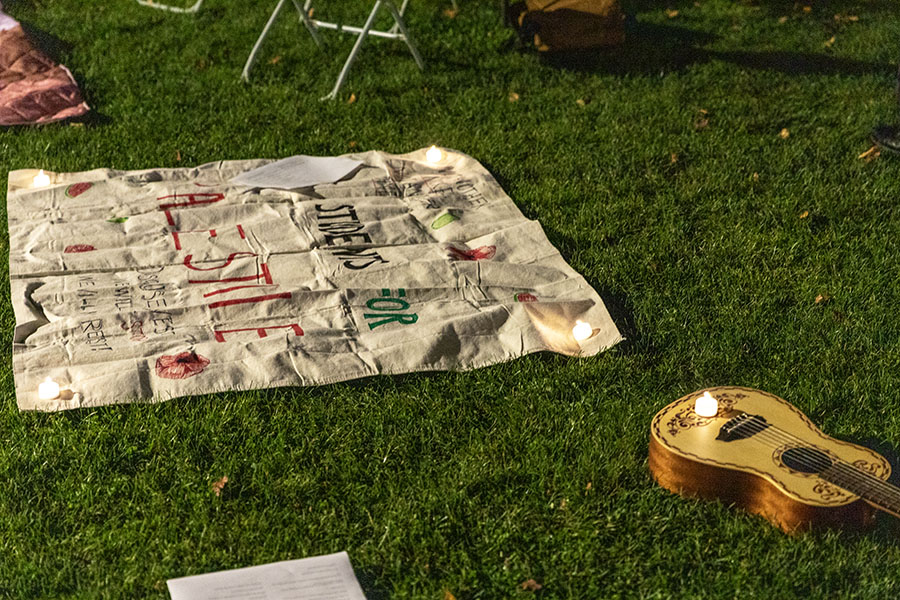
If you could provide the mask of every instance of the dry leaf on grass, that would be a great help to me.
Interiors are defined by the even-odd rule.
[[[357,99],[355,93],[351,93],[347,101],[348,104],[350,104],[354,103]]]
[[[809,212],[808,210],[804,210],[799,216],[800,219],[804,219],[808,217],[809,216]]]
[[[833,46],[834,43],[836,38],[834,37],[836,36],[832,36],[830,39],[823,43],[825,47],[829,47]]]
[[[862,159],[869,162],[875,159],[880,156],[880,150],[877,145],[873,145],[867,150],[859,155],[857,159]]]
[[[520,584],[520,586],[523,590],[536,591],[540,590],[543,586],[534,579],[528,579]]]
[[[709,125],[709,120],[706,118],[697,118],[694,123],[694,130],[701,130],[707,128]]]
[[[515,102],[519,100],[520,98],[519,94],[515,92],[510,92],[510,93],[508,98],[510,102]]]
[[[856,15],[850,15],[834,14],[834,20],[838,22],[858,22],[860,18]]]
[[[812,7],[810,6],[803,6],[802,9],[804,13],[811,13],[812,9]]]
[[[583,99],[577,99],[576,102],[577,105],[583,108],[584,107],[586,106],[587,102]]]
[[[458,13],[458,10],[453,8],[449,8],[445,10],[444,9],[443,13],[445,17],[452,19],[456,17]]]
[[[786,139],[790,136],[790,132],[788,128],[784,128],[780,131],[779,135],[782,139]]]
[[[816,296],[815,301],[814,299],[815,304],[824,304],[828,303],[831,299],[830,295],[826,294],[820,294]]]
[[[447,589],[445,587],[444,591],[443,600],[456,600],[455,596]]]
[[[666,15],[670,18],[674,18],[678,16],[679,14],[679,10],[675,9],[668,9],[670,10],[666,10]]]
[[[779,18],[778,21],[779,24],[783,24],[787,22],[788,21],[788,17],[787,16],[783,16]]]
[[[586,490],[591,490],[592,488],[592,482],[588,481],[586,485]]]
[[[84,127],[84,123],[82,122],[70,122],[69,125],[70,127],[74,127],[79,128],[79,127],[83,128]]]
[[[754,182],[758,182],[760,178],[760,177],[758,172],[754,172],[751,177]]]
[[[221,496],[223,489],[229,480],[227,476],[223,476],[223,477],[212,484],[212,489],[217,497]]]
[[[348,146],[352,149],[357,147],[358,143],[355,141],[350,141],[348,144]]]

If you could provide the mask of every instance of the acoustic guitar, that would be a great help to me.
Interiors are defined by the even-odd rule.
[[[823,527],[862,528],[872,524],[877,509],[900,517],[900,488],[886,482],[892,469],[883,456],[865,447],[831,438],[823,433],[799,410],[781,398],[758,390],[739,387],[717,387],[688,394],[659,411],[652,421],[649,451],[649,468],[655,480],[666,489],[685,496],[722,500],[764,517],[788,533]]]

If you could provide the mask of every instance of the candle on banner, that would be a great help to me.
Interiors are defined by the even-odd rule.
[[[50,177],[43,169],[40,169],[39,173],[33,177],[33,187],[44,187],[49,186],[51,182]]]

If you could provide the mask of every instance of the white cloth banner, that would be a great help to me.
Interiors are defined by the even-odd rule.
[[[439,162],[427,162],[423,149],[405,156],[371,152],[346,156],[362,163],[342,180],[291,190],[238,186],[231,179],[273,161],[223,161],[192,168],[45,174],[33,169],[10,172],[8,198],[11,296],[16,319],[13,361],[19,409],[57,410],[142,400],[147,401],[220,391],[323,384],[379,374],[478,368],[546,349],[569,355],[593,355],[622,340],[597,293],[562,258],[535,221],[527,220],[480,163],[458,152],[446,151]]]

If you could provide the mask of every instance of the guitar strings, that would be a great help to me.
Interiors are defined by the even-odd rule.
[[[846,470],[840,472],[845,478],[846,482],[843,486],[839,481],[830,481],[836,485],[845,489],[856,495],[861,496],[877,504],[882,508],[894,513],[898,510],[897,506],[899,490],[886,482],[858,469],[845,461],[838,459],[832,463],[838,467],[842,467]],[[774,430],[770,435],[764,435],[774,441],[776,445],[766,444],[770,447],[777,448],[785,442],[792,442],[791,438],[784,435],[779,436]],[[812,472],[822,478],[820,474],[820,465],[798,457],[797,461],[800,465],[811,467]],[[855,491],[848,488],[854,484],[861,486],[861,490]],[[762,436],[754,438],[760,443],[766,443]],[[807,445],[804,441],[798,438],[793,439]]]
[[[869,488],[862,493],[867,492],[873,496],[872,500],[879,504],[887,504],[890,510],[898,510],[890,505],[900,500],[900,489],[840,458],[833,460],[829,457],[832,464],[849,469],[849,473],[843,473],[851,483],[856,483]],[[751,420],[737,426],[751,433],[750,439],[755,439],[763,443],[765,437],[775,444],[765,444],[770,447],[776,448],[788,443],[795,444],[799,443],[801,447],[814,446],[774,425]],[[822,470],[816,462],[801,458],[796,459],[798,464],[812,468],[814,473],[818,474]],[[884,495],[883,499],[878,497],[880,492]]]
[[[813,474],[853,493],[874,502],[884,509],[896,513],[900,508],[900,489],[864,471],[840,458],[832,460],[829,456],[829,460],[835,468],[835,475],[841,476],[844,481],[826,479],[820,474],[826,470],[821,468],[819,463],[801,458],[796,459],[798,464],[810,467]],[[784,432],[779,436],[775,430],[770,434],[763,434],[755,439],[763,443],[763,437],[767,437],[778,444],[796,441],[801,443],[801,448],[810,446],[805,441]],[[854,484],[861,486],[858,490],[850,489]]]
[[[766,437],[777,444],[769,447],[777,448],[781,445],[789,443],[795,444],[800,443],[799,447],[812,447],[818,450],[814,445],[783,430],[771,424],[761,424],[757,422],[748,423],[747,430],[751,430],[758,441]],[[840,458],[833,461],[829,458],[830,462],[849,468],[858,481],[879,484],[883,489],[900,493],[900,489],[862,470]],[[819,465],[814,461],[798,458],[797,463],[814,469],[814,474],[823,469],[818,469]]]

